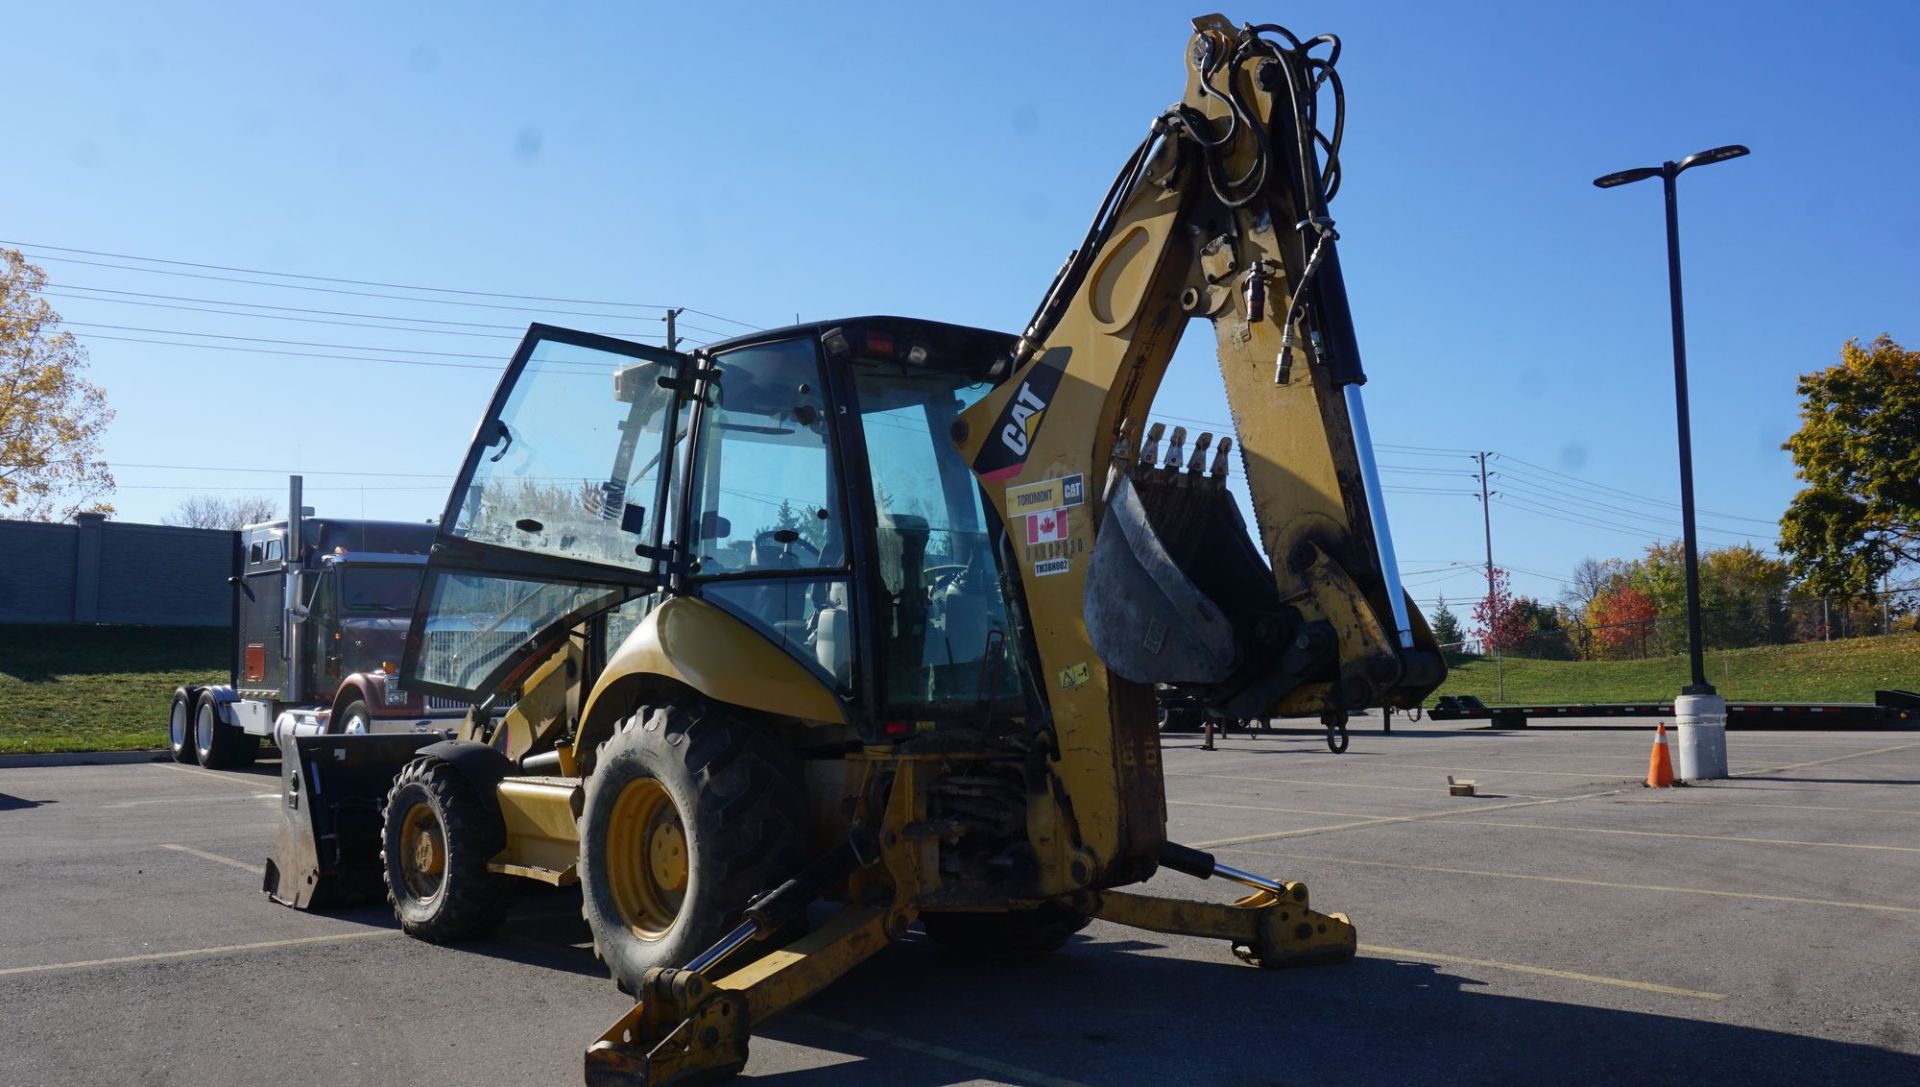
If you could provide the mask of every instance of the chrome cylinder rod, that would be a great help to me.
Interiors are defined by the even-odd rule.
[[[1409,614],[1385,508],[1384,498],[1359,383],[1344,385],[1345,398],[1357,456],[1361,467],[1366,500],[1394,624],[1400,647],[1411,650],[1413,643]]]
[[[739,925],[706,951],[697,956],[683,968],[690,972],[704,975],[742,946],[754,938],[759,924],[753,920],[748,920]]]
[[[1216,862],[1213,869],[1213,874],[1222,878],[1254,888],[1271,892],[1277,895],[1284,893],[1285,887],[1276,881],[1222,864]]]

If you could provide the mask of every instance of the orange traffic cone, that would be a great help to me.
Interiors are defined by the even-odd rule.
[[[1662,723],[1657,726],[1656,736],[1650,758],[1647,777],[1643,784],[1647,787],[1664,788],[1674,786],[1674,774],[1667,742],[1665,725]]]

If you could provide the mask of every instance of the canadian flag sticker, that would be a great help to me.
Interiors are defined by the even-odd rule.
[[[1064,540],[1068,535],[1068,511],[1064,509],[1054,509],[1030,514],[1026,517],[1027,525],[1027,542],[1029,546]]]

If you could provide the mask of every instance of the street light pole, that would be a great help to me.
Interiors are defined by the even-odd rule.
[[[1705,676],[1692,461],[1689,400],[1678,232],[1676,181],[1680,167],[1670,160],[1661,167],[1664,186],[1666,231],[1677,417],[1684,556],[1691,682],[1681,693],[1691,695],[1713,695],[1717,692]]]
[[[1725,747],[1725,702],[1705,676],[1688,388],[1677,213],[1677,177],[1686,169],[1748,155],[1748,147],[1728,144],[1655,167],[1635,168],[1594,179],[1596,187],[1611,188],[1658,176],[1663,180],[1674,366],[1690,667],[1690,681],[1674,701],[1679,734],[1680,776],[1684,779],[1724,778],[1728,775]]]

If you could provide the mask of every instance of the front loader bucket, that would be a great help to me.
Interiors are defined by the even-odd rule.
[[[329,735],[288,737],[293,747],[282,751],[281,821],[274,850],[265,867],[263,890],[275,901],[302,910],[336,908],[377,900],[382,892],[381,852],[382,808],[393,779],[421,748],[444,739],[439,733],[380,735]]]

